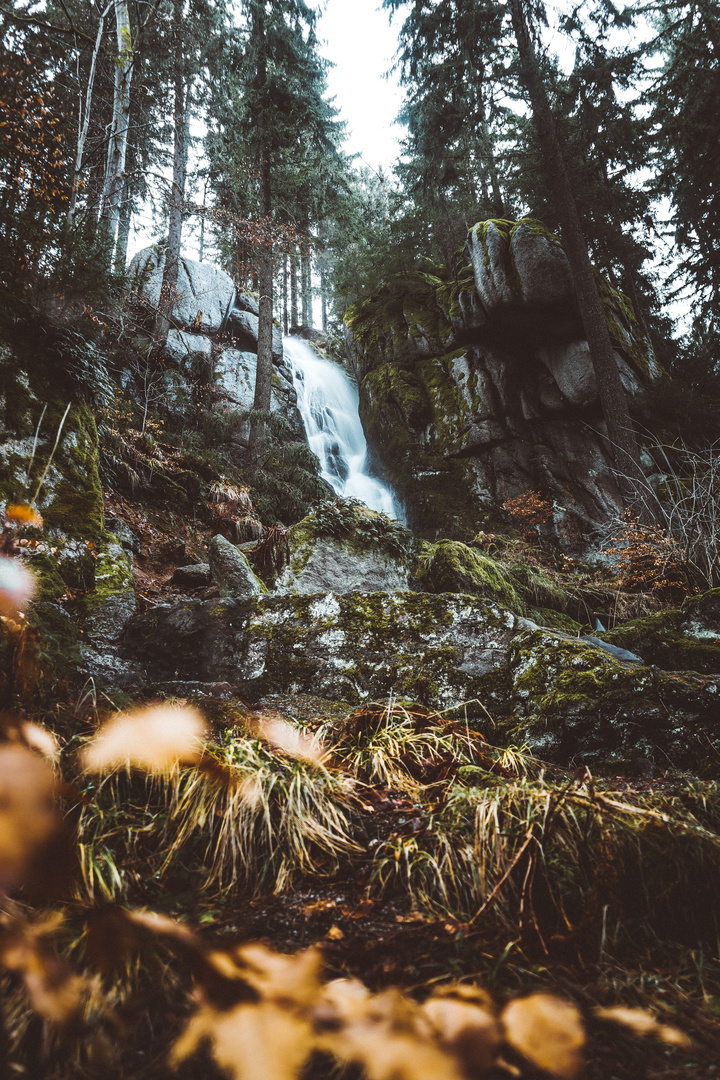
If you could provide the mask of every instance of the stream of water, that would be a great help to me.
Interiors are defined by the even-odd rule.
[[[304,340],[294,336],[283,338],[284,355],[292,368],[294,383],[298,396],[298,407],[302,417],[310,448],[320,461],[322,476],[339,496],[359,499],[371,509],[385,513],[391,517],[400,517],[400,512],[392,493],[381,481],[367,472],[367,444],[358,413],[359,398],[356,387],[338,364],[320,357]]]

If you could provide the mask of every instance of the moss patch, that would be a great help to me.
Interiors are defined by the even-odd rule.
[[[486,597],[516,610],[521,606],[518,595],[494,560],[460,542],[444,540],[433,545],[425,544],[413,572],[421,587],[426,591],[434,593],[465,593]]]

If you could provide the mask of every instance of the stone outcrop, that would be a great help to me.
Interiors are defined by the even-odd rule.
[[[495,601],[478,596],[391,591],[255,597],[244,601],[197,600],[159,606],[131,620],[126,633],[127,656],[142,664],[152,689],[158,692],[187,692],[183,687],[223,686],[253,702],[268,692],[309,692],[354,704],[396,696],[443,710],[456,710],[495,741],[529,745],[540,757],[566,765],[588,764],[591,768],[634,753],[677,767],[691,767],[705,752],[704,739],[720,737],[720,678],[688,671],[665,672],[589,637],[582,639],[535,624]]]
[[[480,528],[497,527],[503,502],[534,489],[553,501],[554,515],[546,530],[566,551],[586,551],[599,527],[621,510],[621,500],[606,445],[596,381],[575,300],[567,258],[557,239],[538,222],[527,219],[519,222],[491,221],[476,225],[469,233],[469,264],[450,275],[444,268],[419,269],[383,283],[373,297],[351,308],[346,317],[349,354],[359,382],[363,425],[385,475],[403,503],[410,527],[423,536],[469,538]],[[649,343],[643,339],[628,299],[602,281],[601,288],[621,379],[628,393],[636,397],[658,372]]]
[[[235,286],[229,275],[214,265],[180,257],[178,270],[177,297],[171,318],[177,328],[194,329],[202,333],[214,333],[220,330],[227,319],[235,301]],[[142,250],[134,256],[128,268],[128,274],[134,287],[142,299],[156,309],[159,303],[165,263],[165,251],[160,247],[150,247]]]
[[[193,411],[198,386],[209,384],[213,389],[212,405],[221,410],[252,409],[254,397],[257,359],[258,305],[253,296],[237,291],[229,275],[218,267],[181,257],[177,301],[172,314],[172,327],[167,336],[166,353],[170,365],[153,389],[158,406],[177,420]],[[290,369],[284,362],[281,330],[273,326],[272,353],[274,366],[271,409],[287,418],[293,437],[303,438],[304,432]],[[128,271],[135,294],[141,303],[153,310],[157,309],[164,266],[163,248],[149,247],[137,253],[131,261]],[[126,387],[131,390],[142,381],[143,371],[126,373]],[[237,434],[241,445],[247,443],[247,432]]]
[[[321,508],[292,527],[288,534],[290,557],[289,563],[276,582],[275,591],[282,594],[304,594],[327,592],[342,594],[356,592],[370,593],[403,590],[408,588],[412,560],[410,538],[403,537],[401,531],[380,514],[357,503],[347,505]]]

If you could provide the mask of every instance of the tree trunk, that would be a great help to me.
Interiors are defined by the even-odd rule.
[[[283,332],[284,336],[288,336],[288,291],[289,285],[288,262],[288,257],[286,253],[283,258]]]
[[[304,327],[312,328],[311,274],[311,258],[310,251],[308,250],[301,253],[301,289],[302,311],[302,323]]]
[[[112,248],[115,241],[123,185],[128,136],[133,53],[129,14],[127,0],[114,0],[118,49],[115,66],[113,109],[112,122],[103,192],[102,208],[99,223],[104,230]]]
[[[295,332],[298,328],[299,324],[298,299],[297,265],[298,257],[297,253],[293,252],[290,257],[290,326],[291,332]]]
[[[118,233],[115,257],[115,272],[122,275],[126,268],[128,243],[132,215],[130,198],[127,181],[124,186],[119,216]]]
[[[264,144],[260,152],[260,184],[261,188],[260,211],[261,218],[266,224],[266,239],[260,254],[258,274],[259,294],[258,347],[255,389],[249,441],[250,468],[254,473],[262,466],[265,450],[265,417],[270,412],[272,383],[273,275],[273,249],[271,235],[271,199],[269,150]]]
[[[175,53],[174,58],[174,127],[173,172],[168,225],[168,237],[160,298],[155,324],[155,332],[160,345],[166,341],[172,314],[177,297],[177,286],[180,260],[187,157],[186,148],[187,106],[181,31],[183,0],[174,0],[174,13]]]
[[[568,176],[554,120],[527,24],[521,0],[510,0],[511,14],[521,65],[522,77],[528,93],[534,121],[538,131],[541,149],[562,230],[563,241],[570,265],[578,304],[598,386],[601,405],[607,428],[609,446],[622,491],[630,504],[646,519],[652,517],[647,505],[647,485],[640,461],[640,452],[619,373],[605,315],[579,214]]]
[[[90,119],[97,60],[104,31],[105,19],[110,10],[113,0],[111,0],[99,17],[98,29],[92,55],[85,96],[84,111],[82,96],[80,96],[79,111],[78,137],[71,189],[66,222],[69,231],[74,225],[81,174],[84,162],[84,150],[88,132]]]

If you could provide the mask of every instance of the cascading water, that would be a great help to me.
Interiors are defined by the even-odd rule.
[[[283,340],[285,358],[291,366],[301,414],[311,449],[320,461],[322,476],[339,496],[356,498],[372,509],[396,517],[400,516],[391,491],[377,479],[367,474],[367,444],[358,413],[359,398],[356,388],[339,365],[322,358],[301,338],[289,337]]]

